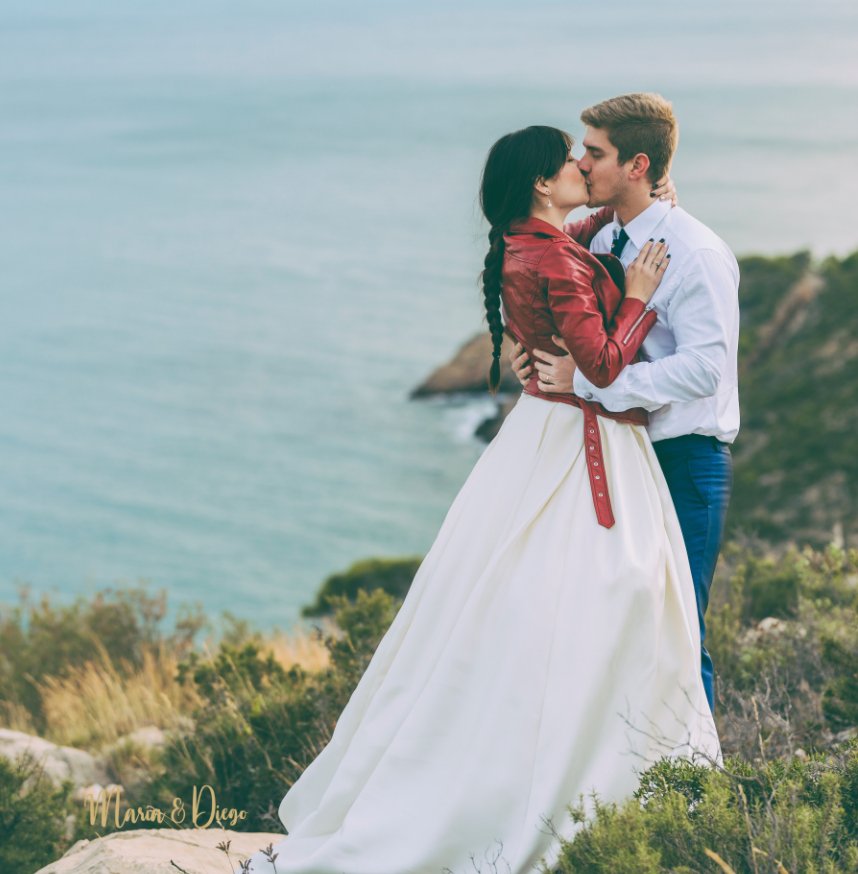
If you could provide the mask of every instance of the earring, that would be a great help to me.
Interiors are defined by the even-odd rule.
[[[547,203],[547,207],[550,208],[553,206],[550,197],[550,192],[548,195]]]

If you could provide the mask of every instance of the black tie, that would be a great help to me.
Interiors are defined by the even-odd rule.
[[[624,228],[621,228],[618,235],[613,241],[611,249],[611,254],[619,258],[629,238],[629,237]]]

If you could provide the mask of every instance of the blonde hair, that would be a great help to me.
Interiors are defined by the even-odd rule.
[[[651,162],[648,174],[651,183],[660,180],[668,171],[678,140],[678,123],[673,112],[672,104],[658,93],[644,92],[618,96],[601,102],[584,110],[580,117],[584,125],[605,130],[611,143],[618,149],[618,163],[625,163],[639,153],[646,154]]]

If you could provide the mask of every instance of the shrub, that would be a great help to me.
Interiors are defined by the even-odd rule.
[[[343,596],[350,600],[354,600],[360,590],[371,592],[380,588],[399,601],[405,597],[422,559],[414,557],[395,559],[369,559],[355,563],[345,571],[328,577],[321,586],[314,603],[303,608],[302,615],[306,617],[328,615],[333,612],[334,599]]]
[[[716,718],[725,751],[752,760],[764,756],[790,755],[799,747],[809,751],[831,748],[839,733],[858,726],[858,590],[855,585],[858,569],[858,552],[830,548],[823,552],[791,552],[778,558],[760,556],[756,551],[733,553],[734,566],[726,579],[717,580],[715,593],[721,604],[713,604],[707,620],[707,644],[715,665],[718,697]]]
[[[253,641],[238,647],[225,643],[209,662],[192,657],[181,670],[185,682],[193,683],[206,702],[194,716],[197,726],[195,734],[173,740],[162,754],[163,771],[141,790],[141,797],[168,805],[176,795],[188,802],[195,788],[208,784],[215,788],[218,806],[246,810],[249,817],[236,827],[249,830],[269,830],[280,826],[275,811],[286,790],[329,741],[335,723],[394,617],[399,603],[379,588],[371,593],[359,591],[353,602],[342,596],[330,600],[340,632],[325,639],[330,655],[330,665],[315,675],[295,666],[286,671]]]
[[[837,752],[808,760],[777,761],[755,768],[740,760],[727,760],[724,769],[711,769],[680,761],[663,760],[644,773],[635,799],[618,806],[593,801],[588,813],[583,802],[570,810],[582,827],[571,841],[566,841],[556,870],[567,874],[699,874],[730,871],[741,874],[846,874],[858,871],[858,821],[855,817],[855,776],[858,765],[858,743]]]
[[[858,725],[858,646],[849,647],[834,638],[827,638],[822,641],[822,652],[823,662],[832,670],[832,676],[827,680],[823,692],[823,709],[827,722],[835,731],[849,728]]]
[[[63,853],[69,842],[66,832],[65,817],[70,811],[71,784],[67,783],[58,788],[53,785],[36,762],[25,756],[13,763],[0,756],[0,871],[23,872],[35,871],[51,862]]]

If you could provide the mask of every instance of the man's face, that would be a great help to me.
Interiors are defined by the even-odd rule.
[[[578,164],[580,170],[586,178],[589,192],[588,206],[617,206],[624,194],[627,181],[627,175],[624,165],[618,164],[618,150],[611,143],[605,130],[587,126],[583,140],[584,154]]]

